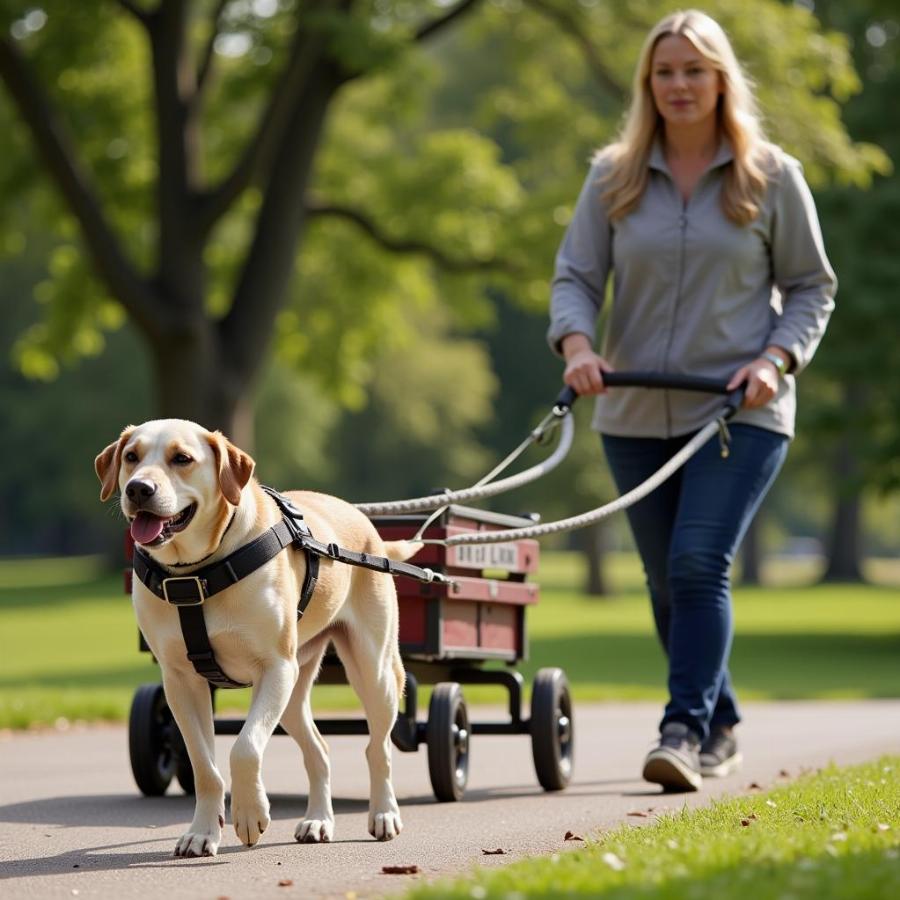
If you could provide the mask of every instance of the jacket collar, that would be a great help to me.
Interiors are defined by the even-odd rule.
[[[671,178],[672,174],[665,157],[661,138],[657,137],[653,143],[648,161],[648,167],[659,170]],[[723,136],[715,155],[705,171],[709,171],[733,161],[734,157],[730,142]]]

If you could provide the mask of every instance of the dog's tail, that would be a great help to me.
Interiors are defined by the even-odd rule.
[[[387,557],[397,562],[404,562],[408,560],[421,550],[424,545],[422,541],[402,541],[392,541],[384,543],[384,550]],[[397,685],[398,697],[402,698],[404,694],[406,679],[403,663],[398,650],[395,644],[393,655],[392,668]]]
[[[421,541],[402,541],[392,541],[384,543],[385,551],[385,555],[392,560],[399,562],[403,562],[408,560],[421,550],[424,545]]]

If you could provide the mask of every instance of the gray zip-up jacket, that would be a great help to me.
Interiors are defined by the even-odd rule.
[[[721,210],[720,193],[724,172],[734,157],[725,141],[685,204],[657,142],[649,157],[650,179],[639,205],[623,219],[610,223],[602,200],[600,179],[608,165],[601,153],[592,166],[556,258],[548,342],[559,355],[561,338],[576,331],[594,340],[609,273],[613,273],[612,306],[605,321],[601,353],[615,369],[690,374],[726,380],[772,343],[789,351],[794,361],[792,373],[800,372],[811,360],[833,309],[836,280],[826,256],[814,203],[798,161],[780,151],[758,218],[743,228],[730,221]],[[723,402],[722,396],[633,388],[615,388],[598,397],[592,427],[601,432],[624,436],[671,437],[696,431],[716,415]],[[794,374],[782,377],[777,395],[764,407],[740,410],[734,420],[793,436],[796,404]]]

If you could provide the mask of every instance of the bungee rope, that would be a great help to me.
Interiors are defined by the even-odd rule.
[[[525,440],[500,463],[471,487],[407,500],[355,504],[356,508],[368,515],[400,514],[437,509],[441,510],[451,503],[461,503],[491,497],[531,482],[555,469],[567,455],[572,445],[574,434],[574,424],[569,414],[569,407],[562,408],[557,404],[553,409]],[[527,448],[548,436],[560,425],[559,442],[553,454],[542,462],[522,472],[498,481],[491,481],[516,460]]]
[[[583,514],[551,522],[513,529],[467,533],[444,539],[418,539],[427,544],[437,544],[449,547],[465,544],[469,545],[502,542],[525,538],[534,538],[564,531],[580,529],[629,507],[647,495],[670,477],[714,436],[722,433],[723,422],[720,418],[710,422],[658,470],[652,476],[630,491],[611,502]]]
[[[422,539],[425,530],[450,504],[493,496],[530,482],[552,470],[565,458],[572,444],[574,431],[570,410],[578,395],[571,387],[563,389],[550,413],[511,454],[470,488],[401,501],[355,504],[366,515],[397,514],[434,509],[412,540],[449,547],[491,543],[537,537],[586,527],[636,503],[669,478],[713,437],[719,435],[721,457],[727,457],[730,437],[726,422],[740,409],[747,383],[730,392],[724,382],[702,377],[638,372],[603,372],[604,385],[676,389],[729,395],[722,412],[696,434],[656,472],[635,488],[615,500],[582,514],[551,522],[507,530],[473,532],[442,539]],[[532,444],[540,440],[562,423],[559,445],[550,458],[530,469],[498,481],[491,481]]]

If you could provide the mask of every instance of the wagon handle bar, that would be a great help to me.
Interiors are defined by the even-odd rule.
[[[640,387],[684,390],[728,395],[723,412],[724,419],[731,418],[741,406],[746,388],[746,381],[730,392],[727,387],[728,382],[710,378],[677,374],[650,372],[602,372],[603,384],[609,387]],[[565,386],[557,397],[555,407],[565,411],[571,408],[578,396],[577,392],[570,386]]]

